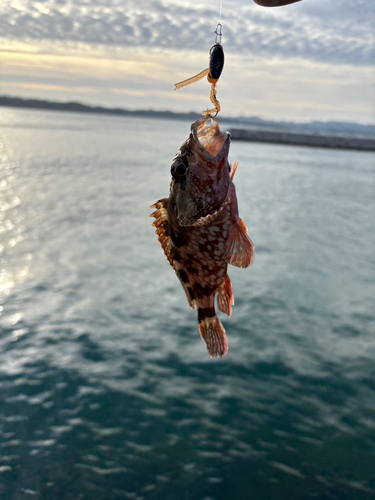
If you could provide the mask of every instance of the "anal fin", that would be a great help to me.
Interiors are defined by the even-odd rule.
[[[232,307],[234,304],[234,298],[233,294],[231,280],[227,274],[224,280],[216,292],[217,296],[217,303],[219,310],[223,312],[229,316],[231,316],[232,312]]]
[[[247,228],[243,221],[240,219],[233,229],[229,239],[229,246],[223,258],[231,265],[242,268],[246,268],[253,263],[255,258],[254,251],[254,246],[247,233]]]

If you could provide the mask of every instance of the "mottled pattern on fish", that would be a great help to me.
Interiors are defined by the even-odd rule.
[[[191,308],[198,310],[198,325],[200,334],[205,342],[209,353],[212,357],[225,356],[228,350],[228,343],[224,328],[216,315],[214,304],[216,295],[218,309],[230,316],[234,302],[231,282],[227,272],[228,263],[240,267],[247,268],[254,260],[254,247],[247,234],[247,228],[238,215],[236,192],[232,179],[239,164],[230,165],[227,158],[229,150],[230,140],[229,134],[222,134],[217,123],[208,116],[199,120],[192,125],[189,139],[184,143],[172,164],[172,179],[169,197],[158,201],[151,207],[156,209],[151,216],[155,217],[154,227],[166,256],[181,282]]]

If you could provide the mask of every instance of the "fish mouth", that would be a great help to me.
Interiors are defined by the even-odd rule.
[[[220,129],[219,123],[209,115],[208,115],[194,122],[191,127],[191,132],[195,140],[195,144],[199,147],[201,153],[207,154],[216,159],[221,159],[228,154],[230,143],[230,134],[227,132],[221,132]]]

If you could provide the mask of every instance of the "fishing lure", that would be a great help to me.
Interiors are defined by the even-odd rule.
[[[215,43],[211,48],[209,54],[209,68],[190,78],[175,84],[175,90],[181,89],[194,83],[202,79],[207,75],[207,79],[211,85],[210,99],[216,108],[208,110],[202,112],[203,115],[211,115],[215,113],[214,118],[221,110],[220,104],[216,97],[217,89],[216,85],[221,75],[224,65],[224,51],[221,44],[222,30],[222,24],[219,22],[215,31]]]

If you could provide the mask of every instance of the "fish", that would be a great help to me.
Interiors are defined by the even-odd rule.
[[[198,311],[198,329],[211,357],[224,357],[228,351],[228,342],[225,330],[215,311],[215,296],[218,309],[231,317],[234,300],[231,281],[227,273],[228,264],[245,269],[254,262],[254,247],[245,224],[239,217],[237,198],[233,179],[239,162],[229,163],[228,158],[231,140],[230,132],[221,132],[219,124],[210,114],[192,123],[190,134],[174,158],[171,165],[171,179],[169,196],[159,200],[150,207],[156,210],[149,216],[155,218],[153,226],[165,255],[176,274],[185,292],[190,307]]]

